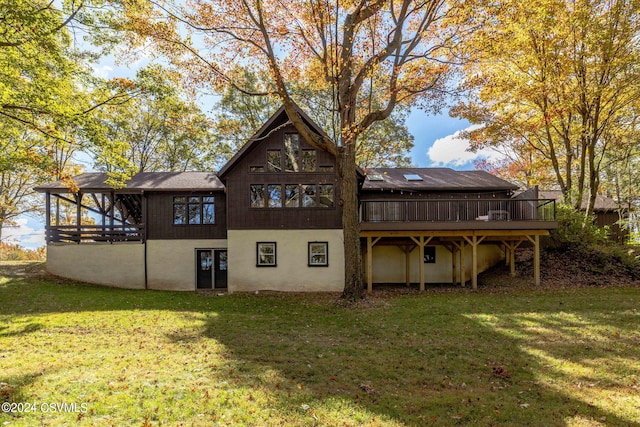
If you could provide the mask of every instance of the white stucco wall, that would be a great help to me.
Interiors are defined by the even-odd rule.
[[[219,239],[205,239],[199,240],[188,239],[184,240],[147,240],[147,281],[149,289],[166,290],[179,290],[192,291],[196,289],[196,262],[195,253],[196,249],[227,249],[227,240]]]
[[[342,230],[228,230],[229,282],[229,292],[265,290],[290,291],[342,291],[344,287],[344,268],[343,235]],[[277,267],[256,267],[256,242],[277,242]],[[308,267],[308,242],[323,241],[328,242],[328,267]]]
[[[47,249],[47,269],[51,274],[84,282],[133,289],[144,289],[144,245],[138,242],[113,244],[105,243],[68,244],[48,244]]]
[[[405,262],[405,253],[399,247],[381,245],[373,247],[373,283],[406,283],[405,274],[406,269]],[[433,245],[436,249],[436,263],[432,264],[426,263],[424,267],[425,275],[425,283],[452,283],[452,254],[446,247],[439,245]],[[484,271],[504,258],[504,253],[497,245],[478,245],[478,272]],[[410,254],[410,279],[412,283],[419,283],[419,251],[417,247]],[[470,281],[472,269],[472,250],[468,245],[465,249],[464,263],[466,272],[466,279]],[[458,271],[460,266],[456,265],[456,271]],[[456,257],[457,265],[460,258]]]

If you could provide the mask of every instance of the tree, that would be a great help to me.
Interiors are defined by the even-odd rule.
[[[181,86],[179,75],[154,64],[138,71],[135,80],[116,79],[111,82],[113,93],[129,93],[120,103],[104,106],[98,114],[99,125],[94,132],[112,143],[112,147],[105,154],[97,153],[97,167],[108,170],[113,167],[113,157],[115,153],[132,165],[131,173],[150,171],[177,171],[210,169],[220,157],[213,139],[213,122],[203,113],[195,102],[184,100],[184,94],[189,94]]]
[[[229,84],[225,88],[221,98],[215,107],[216,136],[220,145],[228,149],[229,156],[236,151],[256,132],[281,105],[278,96],[265,96],[259,97],[248,95]],[[408,153],[413,147],[413,138],[405,124],[409,109],[401,104],[384,120],[376,122],[364,132],[358,140],[358,147],[356,151],[356,164],[362,168],[381,167],[408,167],[412,163]],[[298,104],[322,129],[332,129],[330,110],[326,104],[331,98],[330,94],[317,90],[309,90],[294,84],[292,90],[299,100]],[[243,74],[243,89],[252,93],[267,92],[269,83],[267,76],[259,76],[244,69],[239,71]]]
[[[504,0],[497,3],[475,5],[475,11],[482,21],[483,28],[465,41],[465,48],[477,52],[476,60],[468,63],[465,69],[464,87],[472,93],[471,99],[458,105],[453,114],[486,125],[472,134],[472,141],[476,147],[487,145],[506,145],[541,165],[548,163],[555,176],[555,181],[567,200],[580,207],[584,195],[589,194],[588,214],[592,211],[600,186],[602,162],[607,152],[616,148],[609,136],[626,122],[629,105],[640,97],[638,61],[639,57],[637,24],[640,4],[632,0],[547,0],[526,4],[513,0]]]
[[[345,273],[344,297],[353,300],[363,295],[357,201],[356,155],[358,140],[374,123],[386,119],[398,104],[431,105],[441,99],[447,78],[450,74],[449,48],[459,40],[457,5],[441,0],[387,2],[381,0],[341,1],[315,0],[285,3],[269,0],[194,0],[187,3],[125,2],[123,28],[133,31],[138,39],[153,38],[159,51],[167,55],[176,66],[192,75],[194,81],[206,81],[218,88],[230,83],[249,94],[234,77],[233,70],[237,64],[248,64],[252,70],[269,73],[274,89],[267,94],[277,95],[296,130],[309,144],[332,154],[337,158],[344,239]],[[292,88],[293,82],[328,92],[332,126],[328,129],[329,135],[316,135],[297,113],[297,98]],[[370,102],[375,93],[377,102]]]

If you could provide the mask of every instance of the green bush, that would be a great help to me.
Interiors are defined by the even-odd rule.
[[[601,228],[594,224],[592,217],[586,217],[584,213],[577,211],[570,206],[559,204],[556,209],[556,216],[558,223],[558,228],[550,232],[550,243],[552,248],[560,250],[574,249],[577,247],[587,248],[608,245],[610,242],[608,238],[608,228]]]
[[[608,238],[608,228],[601,228],[594,224],[592,218],[585,217],[584,213],[577,211],[568,205],[557,205],[557,211],[558,228],[551,231],[547,249],[570,254],[577,260],[582,267],[599,274],[607,274],[620,273],[628,275],[636,279],[640,279],[640,250],[636,247],[622,245],[613,241]]]

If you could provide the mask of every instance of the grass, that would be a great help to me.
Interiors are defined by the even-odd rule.
[[[640,426],[640,289],[634,287],[557,290],[513,289],[497,293],[465,291],[399,295],[374,295],[355,307],[345,308],[336,303],[337,295],[239,294],[220,296],[185,293],[123,290],[57,282],[52,279],[0,276],[0,402],[35,402],[35,412],[0,413],[0,425],[155,426],[247,425],[252,426],[420,426],[425,425],[504,426]],[[53,411],[41,404],[68,404],[66,411]]]

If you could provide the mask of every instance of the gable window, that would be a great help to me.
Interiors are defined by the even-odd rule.
[[[259,267],[274,267],[277,265],[276,260],[276,242],[257,242],[256,247],[256,265]]]
[[[260,184],[251,184],[250,187],[250,207],[255,208],[261,208],[265,207],[265,202],[264,185]]]
[[[285,172],[299,172],[299,134],[286,134],[284,138],[285,158]]]
[[[270,172],[282,172],[281,155],[281,150],[267,150],[267,170]]]
[[[308,242],[308,266],[312,267],[317,266],[328,266],[328,242]]]
[[[215,224],[215,200],[214,196],[175,196],[173,199],[173,225],[184,225]]]
[[[264,166],[250,166],[249,171],[252,173],[259,173],[264,172]]]
[[[316,150],[308,149],[304,149],[306,150],[302,150],[302,172],[315,172],[316,168],[317,158]]]

